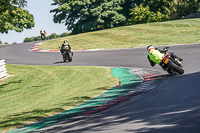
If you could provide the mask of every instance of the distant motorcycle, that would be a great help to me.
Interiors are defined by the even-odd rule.
[[[44,39],[45,41],[46,37],[45,33],[41,33],[41,37],[43,41]]]
[[[68,46],[65,46],[63,49],[63,53],[62,54],[64,63],[65,62],[68,60],[70,63],[72,60],[72,58],[73,54]],[[60,47],[59,46],[59,48],[60,48]]]
[[[179,74],[183,74],[184,72],[184,71],[181,61],[180,62],[177,58],[173,58],[171,55],[171,53],[167,53],[169,47],[168,46],[164,53],[165,54],[163,59],[161,63],[161,67],[170,74],[179,73]]]

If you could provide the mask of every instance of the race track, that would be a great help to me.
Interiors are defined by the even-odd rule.
[[[90,133],[116,133],[134,133],[132,132],[141,133],[145,133],[149,132],[154,133],[200,133],[200,54],[200,44],[191,44],[189,45],[182,45],[170,46],[169,51],[173,51],[179,56],[183,58],[183,63],[185,74],[178,76],[172,76],[168,77],[152,91],[139,98],[134,98],[116,107],[100,113],[85,117],[81,119],[56,125],[40,130],[42,132],[54,133],[55,132]],[[55,53],[51,53],[28,51],[28,49],[36,43],[25,43],[23,44],[10,45],[4,46],[0,46],[0,59],[5,59],[7,64],[39,65],[64,66],[104,66],[125,67],[144,68],[148,68],[161,71],[162,69],[158,66],[151,68],[147,59],[147,53],[146,48],[136,48],[128,49],[110,50],[83,52],[75,52],[74,54],[73,61],[69,63],[64,63],[59,52]]]

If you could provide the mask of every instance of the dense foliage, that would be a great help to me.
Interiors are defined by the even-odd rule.
[[[156,22],[163,21],[171,19],[178,19],[183,16],[188,15],[192,13],[196,13],[200,8],[200,0],[72,0],[74,1],[68,0],[52,0],[55,2],[51,5],[57,5],[58,7],[51,11],[54,15],[54,23],[65,23],[67,29],[72,31],[73,34],[102,29],[125,25],[128,24],[134,24],[150,22]]]
[[[145,7],[144,8],[141,4],[140,6],[136,6],[136,8],[135,9],[131,9],[131,14],[130,12],[131,18],[129,20],[129,24],[138,24],[142,23],[157,22],[168,20],[168,16],[161,13],[162,12],[157,11],[156,13],[152,11],[150,11],[149,6]]]
[[[143,4],[144,7],[149,6],[149,7],[151,11],[156,13],[157,12],[161,12],[159,13],[166,14],[167,13],[166,8],[167,6],[167,9],[170,5],[168,4],[173,0],[144,0],[139,4]]]
[[[124,25],[126,22],[126,18],[127,12],[123,12],[124,8],[128,10],[130,9],[131,5],[126,6],[128,7],[123,7],[123,3],[130,2],[129,0],[81,0],[72,0],[74,1],[68,0],[54,0],[54,3],[51,5],[58,5],[59,7],[51,11],[51,12],[55,13],[54,16],[54,22],[56,23],[60,23],[64,22],[68,29],[68,30],[72,30],[72,33],[78,33],[96,30]]]
[[[9,30],[14,30],[18,32],[19,32],[23,31],[24,27],[25,29],[29,29],[35,26],[33,15],[28,12],[28,11],[23,9],[26,5],[26,1],[24,0],[0,0],[0,33],[8,33]]]
[[[137,5],[135,9],[131,9],[131,14],[130,12],[131,17],[129,20],[129,24],[134,24],[152,22],[158,22],[162,21],[178,19],[182,18],[182,17],[190,14],[195,13],[200,9],[200,0],[144,0],[144,4],[143,2],[142,5],[138,6]]]
[[[177,19],[182,18],[182,17],[190,14],[195,13],[198,11],[200,11],[200,0],[174,0],[169,3],[169,7],[165,9],[167,10],[169,15],[169,19]]]

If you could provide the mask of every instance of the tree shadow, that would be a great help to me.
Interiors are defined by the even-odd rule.
[[[6,86],[11,84],[22,83],[22,80],[17,80],[19,81],[12,81],[5,84],[1,84],[0,87],[0,89]]]
[[[11,84],[15,84],[22,83],[22,80],[17,80],[19,81],[15,81],[9,82],[5,84],[1,84],[0,87],[0,92],[9,92],[20,89],[21,88],[16,88],[8,90],[7,89],[3,89],[3,88],[7,88],[5,87]]]
[[[17,90],[21,89],[20,88],[6,89],[4,89],[2,88],[6,88],[6,86],[12,84],[21,83],[24,81],[22,80],[17,80],[19,81],[14,81],[4,84],[0,85],[0,92],[9,92]],[[42,86],[32,86],[32,88],[37,88]]]
[[[25,111],[21,113],[7,116],[9,119],[10,120],[1,121],[0,124],[0,128],[8,128],[23,126],[26,124],[24,123],[31,122],[41,120],[45,118],[46,117],[41,117],[43,116],[41,115],[46,116],[44,115],[52,112],[60,112],[64,110],[61,108],[52,108],[54,109],[50,109],[44,110],[38,109],[31,111]]]
[[[74,106],[74,104],[77,103],[77,104],[84,101],[91,99],[91,98],[87,96],[84,96],[80,97],[75,97],[71,99],[75,100],[75,103],[68,102],[65,102],[58,105],[65,106]]]
[[[166,82],[160,85],[156,90],[145,96],[141,98],[136,101],[127,101],[127,104],[120,105],[119,107],[112,109],[108,111],[99,113],[93,116],[86,116],[76,120],[74,118],[73,120],[61,125],[58,125],[51,129],[44,131],[55,131],[72,133],[79,132],[114,132],[113,129],[119,129],[119,132],[127,132],[134,133],[132,132],[141,133],[174,133],[172,132],[181,133],[189,133],[187,132],[198,133],[200,130],[200,98],[200,81],[199,83],[200,72],[191,74],[175,76],[168,76]]]
[[[106,86],[104,87],[97,88],[94,90],[110,90],[110,88]]]
[[[164,132],[167,130],[173,132],[180,128],[187,128],[187,125],[180,119],[175,119],[177,115],[181,115],[186,114],[185,118],[190,120],[190,121],[196,117],[200,117],[200,115],[193,115],[193,112],[200,112],[200,107],[195,105],[191,106],[191,103],[182,103],[182,100],[177,101],[178,98],[182,98],[178,94],[178,92],[175,93],[179,96],[170,97],[175,94],[172,91],[171,94],[167,95],[164,93],[161,95],[156,95],[152,97],[143,98],[143,103],[136,103],[126,104],[106,112],[101,112],[105,109],[100,110],[101,113],[95,116],[87,117],[87,115],[81,119],[73,119],[72,121],[80,120],[75,123],[67,122],[65,126],[59,127],[58,131],[76,132],[80,132],[87,131],[91,132],[102,131],[106,132],[106,130],[113,126],[123,125],[127,123],[133,126],[143,125],[138,128],[131,128],[123,129],[124,132]],[[109,100],[113,101],[114,99],[118,99],[132,90],[127,88],[135,87],[139,85],[136,83],[132,83],[122,86],[124,90],[118,86],[112,88],[111,92],[104,93],[97,97],[81,104],[79,104],[83,107],[78,106],[51,117],[45,119],[38,117],[34,118],[43,120],[25,127],[37,127],[42,124],[46,126],[50,126],[61,121],[77,116],[80,116],[88,113],[90,114],[95,113],[94,110],[99,107],[106,103],[109,103]],[[154,78],[156,79],[162,77],[166,77],[171,78],[173,82],[180,81],[186,78],[194,77],[196,78],[200,76],[200,73],[194,73],[196,74],[175,76],[164,75]],[[81,97],[75,97],[74,100],[87,100],[91,98],[87,96],[83,96]],[[196,99],[191,102],[196,102],[199,106],[200,100]],[[199,124],[189,124],[189,127],[195,127]],[[114,105],[118,105],[122,101],[117,101]],[[63,105],[70,105],[70,103],[63,103]],[[192,115],[187,115],[187,112],[192,113]],[[196,122],[199,123],[200,119],[196,119]],[[128,102],[131,98],[130,96],[126,101]],[[161,86],[159,90],[166,86]],[[54,128],[48,130],[52,132]],[[165,101],[170,100],[170,103]],[[196,83],[200,86],[200,83]],[[174,99],[177,102],[173,102]],[[112,103],[110,107],[113,107]],[[102,89],[101,87],[97,89]],[[117,94],[110,95],[114,93]]]

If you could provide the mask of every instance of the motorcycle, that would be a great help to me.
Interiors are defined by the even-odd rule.
[[[165,54],[163,59],[161,63],[161,67],[170,74],[179,73],[179,74],[183,74],[184,72],[183,66],[181,62],[181,60],[180,62],[177,58],[173,57],[172,53],[170,53],[166,52],[168,51],[169,47],[166,47],[164,52],[163,53]]]
[[[63,49],[63,53],[62,54],[64,63],[65,62],[68,60],[70,63],[72,60],[72,58],[73,54],[68,46],[65,46]],[[60,47],[59,46],[59,48],[60,48]]]
[[[46,37],[45,33],[41,33],[41,37],[43,41],[44,39],[45,41]]]

